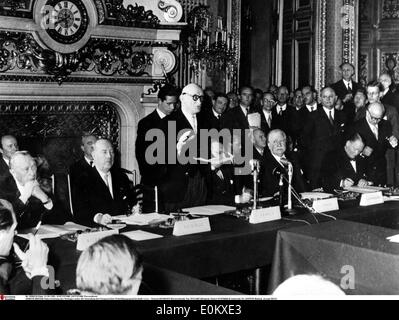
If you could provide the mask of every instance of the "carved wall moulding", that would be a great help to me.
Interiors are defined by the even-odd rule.
[[[399,19],[399,0],[385,0],[383,1],[382,10],[382,19],[386,20]]]
[[[91,39],[87,45],[80,51],[70,54],[62,54],[41,48],[36,42],[31,34],[23,33],[0,32],[0,78],[5,79],[16,75],[10,74],[14,71],[21,70],[25,72],[24,77],[51,75],[55,81],[61,83],[67,81],[72,75],[75,77],[88,76],[98,82],[123,82],[152,83],[150,78],[152,61],[152,46],[159,45],[151,42],[104,39]],[[165,49],[158,48],[157,55],[157,63],[164,66],[167,73],[174,69],[176,62],[173,53]],[[165,76],[162,72],[160,76]],[[101,79],[106,76],[106,80]]]
[[[32,6],[34,1],[32,0],[0,0],[0,15],[27,18],[32,18]]]
[[[155,15],[152,10],[146,10],[144,6],[140,6],[136,4],[130,4],[125,7],[122,0],[104,0],[106,9],[106,14],[103,23],[104,24],[119,26],[132,27],[157,28],[160,22],[159,18]]]
[[[163,11],[164,11],[164,17],[167,22],[174,22],[176,23],[180,21],[183,15],[183,10],[181,5],[175,0],[160,0],[158,3],[158,8]]]

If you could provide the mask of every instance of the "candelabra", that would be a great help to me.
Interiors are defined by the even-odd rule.
[[[225,71],[230,78],[237,70],[237,58],[236,41],[233,34],[228,32],[223,26],[222,18],[218,16],[217,28],[212,32],[210,23],[211,17],[207,6],[198,6],[190,13],[188,22],[191,30],[190,30],[188,51],[191,69],[197,74],[203,70],[216,72]]]

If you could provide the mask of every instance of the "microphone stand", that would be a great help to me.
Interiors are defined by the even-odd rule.
[[[280,192],[279,198],[279,202],[281,210],[284,210],[284,202],[283,198],[284,188],[284,182],[283,184],[284,174],[282,173],[280,174],[279,189],[279,194]]]
[[[255,167],[253,173],[254,181],[253,179],[254,185],[254,193],[253,206],[253,210],[257,210],[258,192],[258,169],[259,168]]]
[[[292,185],[293,171],[293,167],[292,163],[288,163],[288,175],[289,179],[288,188],[288,209],[290,212],[293,208],[292,201]]]

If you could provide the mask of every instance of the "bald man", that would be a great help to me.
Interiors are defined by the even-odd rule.
[[[53,211],[54,204],[52,200],[40,187],[37,181],[37,170],[36,163],[29,153],[25,152],[17,152],[11,157],[10,164],[10,176],[4,180],[0,182],[0,199],[4,199],[12,203],[16,214],[19,229],[30,228],[36,226],[39,221],[45,220],[48,218],[48,214]]]
[[[198,164],[188,164],[184,165],[178,162],[176,163],[167,163],[165,170],[166,174],[160,184],[159,183],[161,200],[166,211],[173,211],[180,209],[202,205],[206,203],[207,190],[205,179],[207,166]],[[177,143],[168,145],[168,153],[176,153],[178,158],[182,151],[182,146],[197,139],[201,129],[206,129],[207,125],[202,117],[200,113],[204,99],[204,92],[197,84],[188,84],[182,91],[180,96],[181,108],[167,117],[164,123],[164,130],[167,134],[167,141],[173,140]],[[176,129],[176,133],[187,133],[180,137],[169,137],[174,134],[174,130],[168,132],[171,127]],[[192,138],[188,139],[188,133]]]
[[[19,147],[17,141],[15,137],[10,135],[6,135],[2,137],[1,136],[0,145],[0,151],[1,155],[0,162],[0,180],[4,179],[10,176],[9,168],[10,166],[10,160],[13,154],[19,150]]]
[[[398,140],[393,134],[392,126],[389,121],[384,120],[385,110],[384,105],[378,102],[368,104],[365,118],[356,122],[350,131],[359,133],[363,140],[366,146],[363,153],[367,160],[367,177],[377,185],[381,185],[385,186],[387,182],[387,162],[385,156],[388,148],[397,148],[398,144]]]
[[[99,213],[106,214],[111,216],[127,214],[135,199],[135,195],[128,178],[124,172],[114,166],[115,152],[110,140],[100,139],[94,143],[92,154],[94,166],[83,173],[81,178],[76,186],[77,190],[74,191],[75,197],[73,203],[76,222],[89,226],[94,224],[93,218]]]
[[[334,89],[327,87],[321,91],[321,105],[316,111],[309,114],[300,139],[301,150],[304,158],[304,167],[307,177],[310,181],[312,190],[322,187],[320,176],[322,162],[326,154],[339,146],[342,133],[345,128],[346,121],[346,117],[343,112],[334,109],[337,98]]]

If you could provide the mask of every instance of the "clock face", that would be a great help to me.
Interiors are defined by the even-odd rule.
[[[67,0],[63,1],[57,0],[49,0],[45,5],[51,7],[51,13],[46,15],[48,28],[46,30],[50,37],[63,44],[71,44],[80,40],[85,34],[88,28],[89,20],[86,8],[85,7],[81,0]]]

